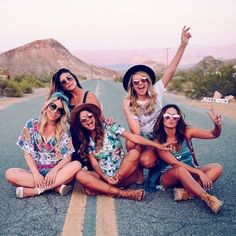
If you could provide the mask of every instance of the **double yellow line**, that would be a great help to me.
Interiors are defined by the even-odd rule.
[[[83,234],[84,217],[86,208],[87,196],[82,190],[82,187],[76,182],[73,190],[66,217],[62,233],[62,236],[82,236]],[[101,195],[97,196],[96,219],[96,236],[107,236],[105,235],[113,236],[117,236],[117,230],[115,210],[114,199],[111,197]]]

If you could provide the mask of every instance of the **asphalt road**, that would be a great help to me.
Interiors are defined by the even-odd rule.
[[[126,236],[131,235],[197,235],[235,235],[236,229],[236,173],[235,169],[236,147],[235,142],[236,126],[236,122],[224,117],[222,134],[217,140],[194,140],[194,147],[200,164],[215,162],[221,163],[224,167],[224,174],[214,186],[212,193],[225,202],[224,208],[219,215],[215,215],[207,208],[203,202],[197,199],[177,203],[173,201],[173,191],[169,190],[156,193],[146,193],[144,202],[137,202],[121,199],[116,199],[115,204],[116,220],[118,231],[118,235]],[[34,198],[20,200],[15,198],[15,188],[11,186],[5,181],[4,173],[7,168],[14,167],[25,167],[22,152],[15,144],[22,127],[29,118],[37,117],[39,113],[44,100],[42,96],[13,105],[0,111],[0,184],[1,188],[0,195],[0,235],[60,235],[64,224],[66,214],[71,196],[62,197],[55,193],[50,192]],[[127,127],[125,121],[122,110],[122,102],[124,95],[124,91],[121,84],[108,81],[88,81],[82,84],[84,87],[97,92],[99,98],[103,105],[106,116],[113,116],[121,125]],[[205,111],[199,108],[192,107],[169,100],[166,96],[164,104],[169,103],[176,103],[181,107],[185,114],[187,123],[211,129],[212,125]],[[91,216],[93,222],[96,220],[96,213],[94,217],[94,207],[96,207],[96,197],[87,201],[86,210],[84,235],[95,235],[95,230],[86,230],[87,225],[95,225],[92,223],[86,223],[86,217]]]

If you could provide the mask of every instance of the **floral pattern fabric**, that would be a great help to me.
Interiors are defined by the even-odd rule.
[[[38,125],[38,119],[30,119],[25,125],[20,135],[16,144],[25,151],[31,154],[35,161],[36,165],[39,170],[45,170],[53,168],[59,161],[65,158],[70,155],[74,152],[74,148],[72,142],[71,136],[69,131],[62,134],[58,147],[56,149],[56,139],[54,135],[47,140],[39,134]]]
[[[102,148],[98,151],[97,152],[96,147],[94,142],[90,137],[90,142],[88,152],[90,154],[92,153],[96,159],[99,163],[102,170],[107,176],[114,176],[117,171],[119,168],[122,161],[124,157],[124,151],[120,137],[120,136],[125,129],[116,123],[115,123],[111,125],[104,124],[104,130],[105,132],[103,144]]]

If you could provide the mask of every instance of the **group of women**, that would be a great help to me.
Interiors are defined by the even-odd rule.
[[[130,186],[135,183],[140,184],[144,182],[143,168],[150,169],[147,181],[150,189],[154,190],[160,185],[164,188],[174,188],[174,200],[179,201],[198,197],[204,201],[214,213],[218,213],[223,206],[223,202],[207,192],[222,173],[222,166],[216,163],[198,167],[194,162],[191,142],[191,138],[210,139],[218,137],[221,132],[221,116],[212,112],[208,114],[214,125],[213,130],[206,130],[190,126],[185,123],[183,115],[178,106],[171,104],[162,107],[162,99],[164,91],[174,74],[191,36],[188,28],[184,27],[181,36],[181,43],[174,57],[162,78],[158,82],[152,69],[144,65],[136,65],[129,69],[123,77],[123,86],[127,92],[127,96],[124,101],[123,108],[130,131],[126,130],[112,119],[106,119],[101,109],[101,105],[94,93],[84,90],[76,76],[70,70],[63,68],[57,71],[52,78],[51,90],[38,119],[30,119],[24,127],[16,144],[24,150],[24,157],[28,166],[28,170],[17,168],[11,168],[6,171],[6,178],[12,185],[16,186],[16,198],[22,198],[35,196],[49,190],[53,190],[64,196],[72,190],[71,180],[75,179],[81,184],[88,195],[105,194],[139,201],[143,200],[145,193],[144,189],[131,189]],[[126,153],[122,146],[121,137],[126,138]]]

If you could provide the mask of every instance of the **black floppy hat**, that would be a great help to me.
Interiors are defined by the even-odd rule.
[[[149,67],[145,65],[136,65],[132,67],[125,73],[125,75],[123,77],[123,86],[126,91],[127,91],[129,82],[130,79],[133,74],[140,71],[147,73],[151,79],[153,85],[155,83],[156,77],[154,71]]]

